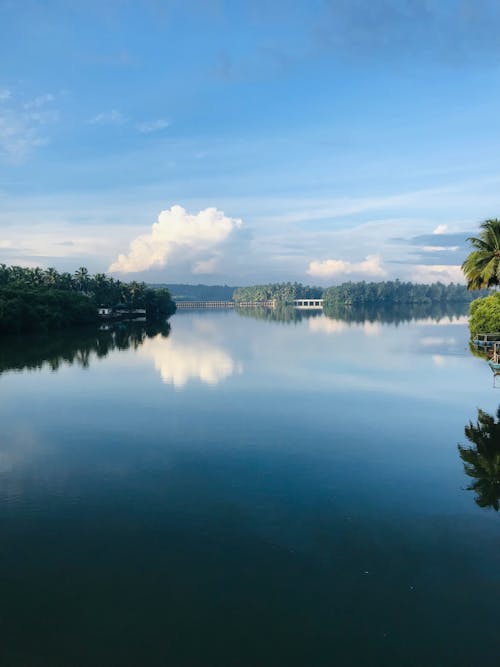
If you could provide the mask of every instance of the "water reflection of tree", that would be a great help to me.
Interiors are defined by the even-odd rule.
[[[140,322],[118,323],[103,329],[94,327],[71,330],[63,330],[54,332],[19,336],[3,336],[0,348],[0,373],[12,370],[37,369],[42,368],[45,364],[54,371],[59,369],[64,364],[71,365],[75,364],[87,369],[93,358],[104,358],[115,349],[119,350],[136,349],[141,346],[145,339],[154,337],[160,334],[164,337],[169,336],[170,326],[167,321],[151,323]]]
[[[496,418],[478,408],[478,418],[475,424],[471,421],[465,428],[465,435],[473,446],[469,447],[458,445],[460,456],[464,464],[465,473],[474,480],[467,488],[476,492],[475,502],[482,508],[491,507],[498,512],[500,508],[500,406],[496,413]]]
[[[236,309],[239,315],[256,319],[260,319],[287,324],[295,324],[302,321],[303,318],[316,316],[321,314],[321,310],[302,311],[293,307],[292,305],[278,303],[275,308],[254,306],[250,307],[239,307]]]
[[[433,302],[425,304],[401,304],[391,303],[348,305],[336,304],[325,307],[324,313],[328,318],[339,319],[351,323],[378,322],[392,324],[398,324],[420,319],[432,319],[438,321],[447,318],[451,321],[455,318],[468,313],[468,304],[460,303],[449,303]]]

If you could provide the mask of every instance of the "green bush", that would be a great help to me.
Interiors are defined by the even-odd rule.
[[[470,305],[470,313],[469,326],[472,337],[479,333],[496,332],[500,331],[500,292],[487,297],[474,300]]]

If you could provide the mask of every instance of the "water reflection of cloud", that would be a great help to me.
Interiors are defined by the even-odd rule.
[[[427,336],[420,339],[420,345],[424,347],[434,347],[455,345],[457,341],[455,337],[449,337]]]
[[[468,324],[469,318],[467,315],[461,315],[457,316],[447,316],[437,320],[430,317],[426,318],[416,319],[414,323],[420,326],[440,326],[459,325],[463,325]]]
[[[313,332],[317,332],[331,334],[336,334],[347,330],[350,327],[346,321],[327,318],[325,317],[316,317],[308,320],[309,329]]]
[[[438,367],[442,367],[446,365],[447,361],[445,357],[444,356],[439,354],[434,354],[436,355],[432,355],[432,360],[434,364]]]
[[[370,336],[379,335],[381,328],[381,324],[378,322],[374,322],[366,321],[362,323],[349,323],[343,320],[324,317],[309,318],[308,323],[310,331],[317,333],[335,334],[342,333],[348,330],[361,330],[365,335]]]
[[[198,380],[206,384],[214,386],[234,374],[242,372],[242,365],[236,361],[223,349],[205,341],[186,342],[160,336],[153,338],[147,339],[138,352],[153,358],[155,368],[159,371],[163,381],[177,388],[182,388],[192,379]]]

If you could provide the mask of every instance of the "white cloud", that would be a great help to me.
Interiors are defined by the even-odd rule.
[[[13,162],[22,162],[35,148],[46,145],[48,141],[47,137],[40,136],[39,131],[40,126],[55,122],[59,118],[57,109],[43,109],[45,105],[54,101],[55,97],[49,93],[37,97],[24,103],[14,97],[10,90],[0,90],[0,156],[3,155]]]
[[[439,235],[441,234],[445,234],[448,230],[448,225],[446,224],[440,224],[433,230],[433,234]]]
[[[437,246],[431,245],[433,246],[422,246],[421,249],[424,252],[439,252],[444,251],[455,252],[459,250],[459,246],[443,246],[435,245]]]
[[[195,263],[192,272],[194,274],[209,274],[213,273],[217,270],[218,266],[219,257],[215,256],[207,260],[201,260]]]
[[[54,95],[50,94],[51,93],[47,93],[36,97],[34,99],[30,100],[23,105],[25,109],[38,109],[48,104],[53,102],[55,99]]]
[[[166,128],[170,125],[169,121],[165,119],[156,119],[158,120],[145,121],[138,124],[137,127],[138,131],[142,133],[150,133],[162,130]]]
[[[330,278],[342,275],[350,275],[354,274],[362,276],[381,277],[386,276],[387,272],[383,266],[381,257],[377,255],[370,255],[360,262],[353,262],[335,259],[319,260],[314,260],[310,262],[307,272],[310,275],[317,278]]]
[[[464,275],[460,265],[415,265],[413,268],[413,273],[411,277],[412,281],[420,283],[427,283],[438,282],[449,283],[453,282],[464,283],[465,281]]]
[[[153,225],[150,233],[139,236],[130,243],[130,252],[126,255],[120,254],[115,262],[109,267],[109,271],[126,273],[147,270],[153,267],[161,267],[172,264],[187,262],[191,265],[191,270],[196,273],[204,273],[215,269],[215,263],[219,256],[219,248],[242,224],[242,220],[229,217],[215,208],[207,208],[195,214],[189,214],[182,206],[174,205],[169,209],[162,211]]]
[[[120,125],[126,123],[127,121],[126,117],[118,110],[110,110],[112,111],[102,112],[91,118],[88,121],[89,124],[102,125]]]

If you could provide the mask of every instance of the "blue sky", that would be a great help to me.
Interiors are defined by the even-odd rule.
[[[81,265],[128,279],[240,284],[287,279],[330,285],[348,279],[457,280],[467,248],[466,239],[484,218],[500,216],[500,5],[494,0],[316,0],[290,2],[158,1],[0,1],[0,262],[74,269]]]

